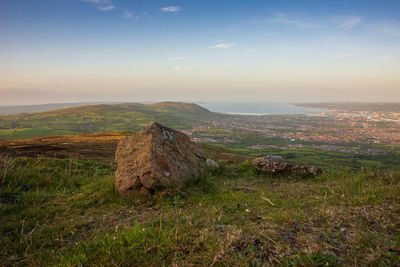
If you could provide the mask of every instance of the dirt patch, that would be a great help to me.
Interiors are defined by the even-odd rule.
[[[36,157],[65,158],[72,158],[82,160],[91,160],[109,163],[113,163],[118,142],[132,133],[124,131],[122,132],[110,132],[90,134],[65,135],[27,139],[23,139],[11,141],[0,141],[0,155],[4,155],[12,157]],[[235,163],[244,161],[253,158],[248,156],[234,153],[226,149],[214,147],[207,145],[201,145],[205,150],[208,157],[217,160],[222,160]]]
[[[15,157],[23,156],[30,157],[41,157],[64,158],[73,158],[81,160],[94,160],[109,163],[113,163],[116,147],[119,141],[129,135],[129,132],[108,132],[110,133],[105,133],[74,135],[68,135],[36,138],[11,141],[4,141],[0,142],[0,154],[4,154],[8,156]]]

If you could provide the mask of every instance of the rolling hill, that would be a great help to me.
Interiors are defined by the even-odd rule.
[[[224,115],[212,112],[196,104],[177,102],[161,102],[163,103],[149,104],[132,103],[88,105],[35,113],[28,113],[4,116],[0,116],[0,140],[9,140],[48,136],[83,133],[107,132],[112,131],[136,131],[141,129],[156,121],[167,126],[178,129],[182,129],[189,128],[198,123],[206,123],[213,119],[222,117]]]

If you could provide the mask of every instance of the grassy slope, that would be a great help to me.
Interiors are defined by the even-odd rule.
[[[22,114],[5,116],[0,116],[0,139],[7,140],[23,139],[35,137],[80,133],[89,133],[126,130],[131,131],[136,131],[143,128],[156,121],[167,126],[179,129],[190,127],[199,122],[222,116],[216,113],[211,112],[195,104],[182,103],[178,102],[165,102],[149,105],[133,103],[105,105],[92,105],[75,107],[46,112]]]
[[[275,149],[277,148],[253,150],[253,149],[242,148],[246,145],[240,144],[229,144],[225,146],[213,144],[209,145],[201,144],[206,150],[209,157],[219,160],[225,160],[229,162],[238,162],[270,154],[278,154],[283,156],[287,160],[295,164],[301,164],[309,166],[315,166],[327,169],[343,168],[350,169],[358,169],[369,167],[384,169],[399,169],[400,153],[391,153],[384,155],[356,155],[334,152],[329,152],[311,148],[291,149]],[[116,146],[119,141],[131,133],[129,132],[108,132],[106,133],[63,135],[48,137],[43,137],[20,140],[4,141],[0,143],[0,154],[11,156],[30,156],[35,157],[39,156],[63,158],[72,158],[84,160],[92,160],[110,163],[114,162],[114,157]]]
[[[285,149],[262,149],[254,150],[243,148],[239,146],[228,146],[226,147],[231,150],[256,157],[261,157],[270,154],[276,154],[281,155],[288,161],[295,164],[300,164],[308,166],[317,166],[326,169],[332,168],[331,169],[343,168],[350,169],[373,168],[380,169],[393,169],[400,170],[399,161],[400,163],[400,153],[390,153],[382,155],[364,155],[362,154],[358,155],[336,152],[324,151],[319,149],[309,148]]]
[[[196,183],[177,189],[169,189],[151,199],[120,198],[113,187],[113,167],[103,163],[62,159],[10,159],[2,158],[0,168],[0,191],[1,205],[0,228],[0,261],[2,265],[69,265],[73,266],[106,265],[206,265],[225,266],[274,264],[315,266],[320,265],[394,265],[400,261],[400,174],[375,173],[368,171],[354,173],[336,172],[331,171],[314,179],[295,177],[270,177],[259,173],[249,164],[222,165],[218,170],[209,171]]]
[[[11,157],[28,157],[71,158],[83,160],[89,160],[112,164],[114,160],[117,143],[131,133],[130,132],[113,132],[86,134],[65,135],[27,139],[7,141],[0,142],[0,155]],[[232,163],[240,162],[254,158],[246,154],[234,152],[221,147],[202,144],[206,152],[207,157]]]
[[[367,167],[372,168],[393,169],[400,170],[400,155],[397,145],[393,145],[393,148],[388,145],[382,146],[380,148],[388,152],[385,154],[352,154],[330,151],[326,151],[312,147],[294,148],[284,148],[286,149],[276,148],[250,149],[246,147],[256,144],[275,145],[280,146],[290,144],[290,141],[280,138],[268,138],[252,133],[244,133],[234,142],[223,145],[210,143],[208,144],[214,147],[222,147],[239,153],[256,157],[261,157],[270,154],[281,155],[288,161],[295,164],[299,164],[311,166],[315,166],[326,169],[333,168],[338,168],[359,169]],[[343,146],[350,146],[354,144],[343,144]]]

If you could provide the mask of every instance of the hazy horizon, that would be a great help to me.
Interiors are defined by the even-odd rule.
[[[149,102],[172,101],[195,102],[268,102],[286,103],[323,102],[400,102],[400,2],[392,0],[376,1],[320,1],[316,0],[290,1],[179,1],[77,0],[51,0],[21,1],[5,0],[0,3],[0,105],[26,105],[56,103],[95,102]]]
[[[65,105],[69,104],[78,106],[83,105],[112,104],[145,104],[166,103],[170,102],[175,103],[184,103],[201,105],[206,104],[266,104],[264,105],[273,104],[286,104],[290,105],[313,104],[368,104],[386,104],[384,103],[393,104],[400,104],[400,101],[359,101],[361,102],[353,101],[347,101],[325,102],[314,101],[312,102],[295,102],[273,101],[268,101],[264,102],[256,101],[203,101],[186,101],[162,100],[160,101],[102,101],[68,102],[49,102],[34,104],[18,104],[14,105],[12,104],[8,104],[4,105],[0,104],[0,107],[4,107],[33,106],[60,105]]]

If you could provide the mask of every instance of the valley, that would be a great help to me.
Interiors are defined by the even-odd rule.
[[[4,152],[9,151],[17,151],[18,143],[31,142],[44,144],[49,140],[60,143],[68,143],[71,138],[79,139],[82,134],[89,134],[80,144],[91,143],[90,138],[97,140],[100,132],[113,132],[109,137],[115,141],[131,132],[140,130],[156,121],[185,133],[195,142],[232,150],[244,154],[255,156],[270,154],[283,154],[289,161],[326,167],[340,167],[359,168],[363,167],[399,168],[400,154],[400,120],[378,120],[388,116],[384,106],[380,104],[363,105],[353,112],[375,112],[374,120],[367,116],[355,116],[342,115],[351,112],[338,104],[332,112],[313,115],[262,115],[258,116],[234,115],[215,113],[195,104],[172,102],[152,104],[139,104],[135,103],[82,106],[38,113],[19,114],[0,117],[0,138],[4,140],[0,144],[0,150]],[[314,107],[334,109],[330,106],[313,104]],[[392,103],[389,110],[399,110],[398,106]],[[43,138],[29,141],[20,140],[37,137]],[[355,110],[357,105],[351,105]],[[63,142],[63,135],[67,136]],[[75,138],[72,134],[78,134]]]

